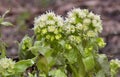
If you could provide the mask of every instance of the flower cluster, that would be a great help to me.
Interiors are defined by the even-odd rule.
[[[79,36],[71,35],[68,37],[68,41],[69,39],[71,43],[75,42],[76,43],[80,43],[81,42],[81,38]]]
[[[111,60],[111,65],[114,64],[118,67],[120,68],[120,60],[116,59],[115,60]]]
[[[35,17],[34,26],[34,31],[38,39],[41,40],[43,38],[44,38],[49,41],[59,40],[60,39],[64,39],[68,41],[66,46],[69,50],[71,47],[71,45],[67,45],[71,43],[75,43],[79,44],[83,39],[94,37],[97,37],[98,35],[102,30],[101,21],[100,16],[96,15],[91,12],[90,12],[86,9],[80,10],[82,9],[76,8],[78,9],[74,9],[69,12],[68,13],[67,17],[65,19],[65,23],[62,17],[54,14],[53,12],[47,12],[47,13],[40,16],[36,18]]]
[[[67,17],[65,22],[66,24],[65,28],[64,29],[66,33],[70,35],[71,34],[72,34],[85,37],[93,37],[97,36],[100,31],[101,33],[102,28],[101,23],[100,16],[96,15],[91,12],[90,12],[87,10],[86,9],[82,10],[78,8],[79,9],[74,9],[69,12],[68,13],[68,17]]]
[[[101,21],[100,16],[96,15],[91,12],[90,12],[86,9],[80,10],[82,9],[76,8],[78,9],[74,9],[69,12],[68,11],[67,18],[65,20],[65,26],[63,26],[63,31],[65,35],[69,42],[67,45],[67,48],[70,48],[68,49],[72,48],[72,44],[75,43],[79,44],[80,42],[81,44],[81,41],[87,38],[96,37],[98,36],[98,33],[102,31]]]
[[[15,62],[11,60],[13,59],[11,59],[7,58],[4,58],[0,59],[0,74],[7,72],[9,73],[13,71],[10,71],[14,69]]]
[[[30,55],[31,53],[30,47],[31,48],[33,43],[33,39],[28,36],[25,36],[22,40],[19,45],[19,59],[25,59],[30,58],[28,57],[33,55]]]
[[[40,16],[36,18],[35,17],[34,26],[34,31],[37,36],[38,39],[44,38],[50,41],[57,40],[59,40],[62,36],[61,32],[62,33],[63,22],[63,18],[61,16],[57,15],[56,15],[52,12],[47,12],[47,13]]]
[[[96,45],[97,43],[98,47],[103,48],[106,44],[102,38],[97,38],[96,41]]]
[[[113,76],[117,74],[115,73],[117,73],[119,68],[120,68],[120,60],[116,59],[115,60],[111,60],[110,62],[111,72],[111,77],[115,77]]]
[[[26,36],[22,39],[21,45],[20,43],[21,47],[21,50],[25,51],[25,50],[29,49],[32,45],[32,39],[30,37]]]

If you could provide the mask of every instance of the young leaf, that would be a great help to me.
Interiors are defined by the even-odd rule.
[[[4,41],[3,43],[0,39],[0,58],[5,58],[6,54],[6,51]]]
[[[48,46],[44,47],[46,46],[42,47],[44,46],[34,46],[29,49],[30,51],[31,49],[32,54],[34,54],[36,56],[40,54],[44,55],[49,51],[50,51],[51,48]]]
[[[37,59],[36,61],[36,65],[39,71],[40,70],[42,72],[46,73],[47,74],[49,70],[47,58],[46,60],[46,56],[45,58],[44,56],[40,54]]]
[[[29,36],[25,36],[22,40],[19,46],[19,55],[20,59],[30,59],[34,57],[34,56],[30,50],[29,49],[31,46],[32,48],[32,40]]]
[[[64,72],[59,69],[55,70],[53,70],[49,72],[49,76],[56,77],[67,77],[67,76]]]
[[[106,77],[104,72],[105,71],[101,70],[97,72],[99,73],[96,74],[96,77]]]
[[[73,63],[77,62],[77,52],[73,50],[66,52],[65,56],[66,58],[69,62],[69,63],[73,64]]]
[[[8,14],[10,11],[10,9],[6,11],[2,16],[3,20],[5,18],[6,14]]]
[[[94,58],[93,55],[90,55],[90,56],[83,58],[83,62],[86,70],[87,72],[93,70],[95,66]]]
[[[9,22],[4,21],[4,22],[1,23],[1,25],[6,26],[13,26],[13,24]]]
[[[32,66],[34,64],[34,60],[30,59],[26,60],[22,60],[16,63],[14,69],[16,73],[23,73],[27,68]]]
[[[107,56],[104,54],[99,54],[98,57],[97,61],[98,61],[102,69],[107,76],[110,76],[110,65],[108,61]]]

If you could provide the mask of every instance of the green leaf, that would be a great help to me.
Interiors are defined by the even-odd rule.
[[[39,71],[40,69],[41,72],[48,73],[49,69],[48,65],[48,61],[47,60],[45,56],[44,58],[44,56],[40,54],[37,59],[36,61],[36,65]]]
[[[2,16],[3,20],[5,18],[6,14],[7,14],[11,11],[10,10],[9,8]]]
[[[77,54],[78,58],[76,63],[77,64],[72,67],[75,68],[77,71],[77,73],[75,77],[85,77],[86,76],[86,72],[85,67],[83,62],[81,53],[78,51],[78,56]]]
[[[26,60],[22,60],[16,63],[14,69],[16,73],[20,73],[24,72],[27,68],[32,66],[34,64],[34,60],[30,59]]]
[[[111,75],[110,74],[110,65],[108,61],[107,56],[104,54],[99,54],[97,60],[99,63],[102,69],[107,76]]]
[[[64,40],[60,40],[59,43],[63,48],[65,45],[65,41]]]
[[[86,70],[87,72],[93,70],[95,66],[94,58],[93,55],[91,55],[82,59]]]
[[[59,69],[55,70],[57,69],[53,70],[49,72],[49,76],[56,77],[67,77],[67,76],[64,72]]]
[[[84,50],[83,49],[85,48],[83,48],[81,43],[77,45],[75,45],[77,49],[78,49],[82,56],[84,56]]]
[[[65,56],[66,58],[69,62],[69,63],[73,64],[73,63],[77,62],[77,52],[73,50],[69,50],[71,51],[66,52]]]
[[[49,52],[51,49],[49,45],[47,46],[42,45],[42,41],[35,41],[34,46],[30,47],[29,49],[32,53],[33,54],[36,56],[40,54],[44,55],[48,53],[46,52]]]
[[[39,54],[45,55],[48,51],[50,51],[51,48],[48,46],[45,47],[41,46],[34,46],[29,49],[30,51],[31,49],[32,54],[34,54],[36,56]]]
[[[96,77],[106,77],[103,70],[102,70],[98,71],[98,73],[96,75]]]
[[[4,21],[4,22],[1,23],[1,25],[6,26],[13,26],[13,24],[9,22]]]
[[[5,43],[0,40],[0,58],[5,58],[6,56],[6,54]]]
[[[28,77],[37,77],[37,75],[35,74],[28,73]]]
[[[1,16],[0,19],[0,26],[3,21],[3,18]]]

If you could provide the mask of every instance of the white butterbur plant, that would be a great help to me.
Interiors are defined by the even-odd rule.
[[[100,38],[98,34],[102,32],[102,23],[99,15],[95,14],[92,12],[90,12],[86,9],[81,10],[83,9],[75,8],[77,9],[72,9],[71,11],[67,13],[67,16],[64,21],[63,18],[60,16],[56,15],[52,12],[47,12],[47,13],[42,15],[37,18],[35,18],[34,25],[34,31],[38,41],[41,41],[41,45],[40,43],[39,45],[47,49],[39,52],[44,56],[44,58],[48,60],[45,60],[48,64],[49,71],[54,73],[57,72],[53,69],[49,69],[54,67],[52,66],[57,66],[55,67],[54,68],[61,71],[64,75],[61,77],[65,77],[69,74],[73,77],[108,77],[111,75],[110,72],[110,65],[107,59],[106,55],[100,54],[98,52],[99,48],[101,48],[105,46],[104,40],[101,38]],[[49,73],[48,71],[45,75],[49,77]],[[58,77],[62,75],[63,74],[59,75],[55,74],[56,77]],[[41,71],[45,71],[43,69],[43,67]],[[48,55],[45,55],[49,53],[49,57]],[[51,59],[49,62],[49,58]],[[53,62],[52,64],[51,66],[51,62]],[[44,72],[41,73],[44,74]],[[63,68],[62,70],[60,69]],[[47,41],[47,45],[46,43]]]
[[[53,12],[47,12],[44,14],[35,18],[34,23],[34,33],[33,37],[26,36],[24,37],[19,45],[19,61],[15,63],[12,59],[6,58],[5,57],[5,53],[3,53],[2,58],[0,54],[0,77],[116,77],[117,72],[120,67],[120,62],[118,59],[114,60],[111,60],[109,63],[107,56],[104,54],[99,54],[99,49],[104,47],[106,45],[103,39],[99,37],[99,35],[98,34],[102,32],[102,23],[99,15],[93,13],[88,11],[89,10],[85,9],[74,8],[69,13],[68,11],[67,16],[68,17],[64,18],[59,15],[57,15]]]

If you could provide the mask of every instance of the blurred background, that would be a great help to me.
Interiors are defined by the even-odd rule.
[[[15,25],[12,27],[2,27],[2,39],[6,42],[7,46],[8,54],[7,52],[8,57],[17,58],[18,50],[17,45],[18,47],[17,41],[20,42],[23,37],[27,34],[30,36],[34,35],[33,34],[32,27],[33,29],[33,23],[34,17],[35,17],[44,13],[49,10],[51,11],[51,10],[58,14],[65,16],[66,16],[66,12],[70,11],[70,9],[77,7],[83,9],[88,9],[91,11],[92,11],[97,14],[101,15],[101,18],[103,22],[103,30],[100,36],[103,37],[106,43],[106,44],[105,48],[99,50],[101,51],[98,52],[107,54],[109,60],[115,58],[113,59],[117,58],[120,59],[120,0],[0,0],[0,15],[2,15],[7,9],[11,9],[10,13],[6,15],[6,20],[11,22]],[[119,75],[118,77],[120,77]]]

